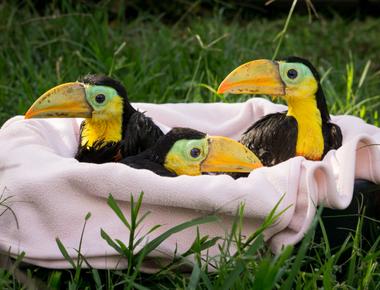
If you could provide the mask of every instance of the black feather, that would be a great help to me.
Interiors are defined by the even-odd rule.
[[[122,150],[123,154],[123,157],[135,155],[142,152],[151,147],[155,144],[160,137],[164,135],[160,128],[154,123],[152,119],[144,115],[145,114],[137,111],[132,114],[132,115],[126,125],[125,130],[126,134],[125,134],[123,146]]]
[[[333,123],[325,123],[322,128],[323,132],[324,140],[324,151],[323,156],[325,156],[329,150],[336,149],[337,149],[342,146],[343,136],[341,130],[339,126]]]
[[[151,171],[157,174],[157,175],[164,176],[173,177],[177,176],[176,174],[166,169],[163,165],[163,164],[157,162],[151,159],[154,159],[154,152],[151,151],[151,149],[149,149],[137,155],[128,157],[120,161],[120,162],[125,164],[136,169],[146,169]]]
[[[83,162],[95,163],[99,164],[104,163],[106,159],[109,163],[113,161],[116,162],[119,154],[120,154],[121,144],[120,142],[104,142],[100,140],[94,143],[92,147],[83,146],[79,146],[77,153],[75,157],[78,161]]]
[[[284,161],[296,155],[296,146],[298,130],[297,120],[293,117],[287,117],[285,113],[273,113],[265,116],[253,124],[242,136],[240,142],[254,152],[262,162],[264,166],[271,166]]]

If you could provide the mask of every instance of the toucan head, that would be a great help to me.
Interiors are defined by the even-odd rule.
[[[251,61],[240,66],[234,70],[223,80],[218,89],[218,93],[247,94],[264,94],[276,97],[282,97],[286,102],[301,100],[307,98],[315,98],[317,102],[317,106],[321,113],[322,119],[328,120],[329,118],[325,98],[320,83],[320,78],[317,71],[310,62],[302,58],[293,56],[283,60],[275,61],[264,59]]]
[[[249,172],[263,165],[253,152],[243,145],[236,141],[226,137],[216,136],[209,136],[204,133],[188,128],[174,128],[165,135],[160,138],[155,146],[155,150],[158,162],[164,165],[166,169],[178,175],[199,175],[203,173],[220,172]]]
[[[103,121],[111,119],[115,116],[127,115],[134,110],[129,103],[126,91],[123,85],[119,82],[109,77],[101,75],[88,75],[80,81],[76,82],[71,82],[59,85],[51,89],[38,98],[25,115],[25,119],[34,118],[70,118],[75,117]]]

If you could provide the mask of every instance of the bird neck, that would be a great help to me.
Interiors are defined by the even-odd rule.
[[[322,130],[322,121],[321,114],[317,106],[316,97],[312,96],[310,98],[298,99],[289,97],[287,101],[288,105],[288,109],[287,116],[291,116],[296,119],[298,126],[298,133],[296,149],[296,155],[303,156],[308,159],[315,160],[321,160],[324,150],[324,140]]]
[[[92,147],[96,141],[100,141],[104,144],[111,142],[120,142],[122,139],[122,116],[121,114],[118,116],[114,116],[108,119],[101,119],[91,118],[85,119],[81,137],[81,146]]]

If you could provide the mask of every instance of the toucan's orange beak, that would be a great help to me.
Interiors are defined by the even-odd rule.
[[[226,137],[220,136],[210,136],[207,138],[208,144],[208,154],[205,160],[200,164],[201,172],[233,172],[248,173],[255,169],[263,166],[261,162],[257,156],[250,150],[242,144],[232,139]]]
[[[71,82],[69,83],[62,84],[51,89],[38,98],[25,114],[25,119],[34,118],[64,118],[77,117],[88,118],[92,116],[92,112],[93,110],[86,100],[86,93],[84,84],[77,82]]]
[[[279,67],[278,63],[274,61],[262,59],[263,60],[257,60],[246,63],[238,67],[234,70],[223,80],[218,89],[217,93],[248,94],[265,94],[275,96],[281,96],[285,95],[285,86],[280,76]]]

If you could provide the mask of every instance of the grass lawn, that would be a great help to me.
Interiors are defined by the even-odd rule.
[[[293,15],[286,32],[279,38],[275,38],[283,29],[286,18],[269,20],[252,16],[251,20],[240,20],[238,14],[234,17],[224,17],[224,6],[216,7],[210,15],[199,17],[190,13],[169,24],[154,16],[141,14],[133,20],[127,20],[107,13],[107,0],[92,6],[62,4],[60,10],[47,7],[42,15],[33,8],[29,0],[22,6],[0,2],[0,124],[16,114],[23,114],[38,96],[56,84],[75,80],[88,73],[103,73],[116,77],[125,84],[132,102],[235,102],[245,100],[251,96],[231,96],[225,98],[216,94],[215,90],[222,79],[236,66],[246,61],[258,58],[272,58],[281,40],[278,57],[293,55],[303,56],[312,61],[323,76],[323,85],[331,113],[336,114],[349,113],[363,118],[372,124],[379,125],[380,89],[380,19],[349,20],[338,17],[314,19],[311,23],[306,16]],[[31,277],[52,288],[82,289],[86,287],[104,289],[133,285],[137,289],[169,289],[173,288],[204,289],[273,289],[316,289],[321,287],[343,289],[380,289],[380,252],[376,246],[366,251],[360,247],[360,226],[338,253],[332,254],[327,243],[314,243],[312,231],[297,248],[289,247],[279,256],[273,256],[265,246],[259,231],[248,245],[239,239],[239,217],[235,225],[226,240],[237,242],[239,251],[233,256],[229,251],[228,242],[221,248],[221,259],[215,272],[210,274],[204,266],[197,263],[192,272],[185,276],[168,267],[158,274],[141,274],[137,265],[133,272],[121,271],[100,271],[83,269],[79,271],[52,271],[34,267],[23,268],[20,274],[0,269],[0,288],[21,288],[20,275],[32,284]],[[199,258],[199,251],[213,242],[199,238],[194,245],[193,253]],[[342,261],[339,257],[344,252],[350,254],[351,259]]]

